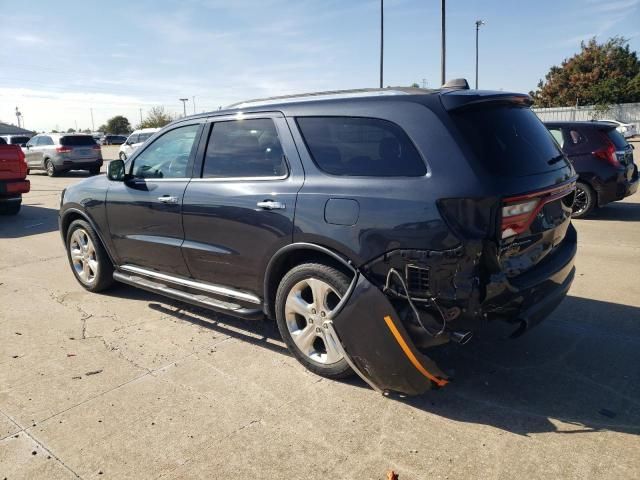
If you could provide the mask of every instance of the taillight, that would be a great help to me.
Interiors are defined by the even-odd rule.
[[[536,207],[540,204],[540,199],[536,198],[531,200],[516,202],[518,203],[509,203],[508,198],[503,205],[502,210],[501,233],[501,238],[504,239],[524,232],[530,226],[538,211]]]
[[[547,204],[565,197],[572,195],[575,190],[575,182],[572,181],[561,186],[519,196],[506,198],[502,202],[501,237],[503,240],[522,233],[526,231],[531,225],[542,208]]]
[[[596,157],[600,159],[605,161],[614,167],[621,167],[621,165],[617,159],[616,154],[616,150],[615,146],[608,137],[607,135],[601,132],[601,134],[606,143],[606,147],[593,151],[592,154]]]
[[[68,153],[72,151],[72,148],[68,146],[61,146],[56,148],[56,152],[59,153]]]

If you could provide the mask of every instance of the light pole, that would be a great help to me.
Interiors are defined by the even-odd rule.
[[[379,87],[383,89],[383,73],[384,51],[384,0],[381,0],[380,5],[380,62]]]
[[[181,101],[183,104],[183,116],[186,117],[186,102],[190,99],[186,98],[180,98],[179,101]]]
[[[446,82],[446,0],[441,0],[441,86]]]
[[[476,28],[476,39],[475,37],[476,42],[475,47],[476,45],[476,54],[475,75],[475,88],[477,91],[478,87],[478,75],[479,53],[479,32],[480,26],[485,25],[484,21],[479,19],[475,22]]]

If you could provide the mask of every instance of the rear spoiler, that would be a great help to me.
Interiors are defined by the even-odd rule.
[[[509,104],[519,106],[530,107],[533,102],[532,98],[526,94],[513,93],[489,91],[465,90],[454,90],[445,92],[439,96],[444,107],[447,111],[455,111],[463,109],[493,104]]]

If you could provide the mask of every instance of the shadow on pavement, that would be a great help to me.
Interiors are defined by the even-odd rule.
[[[595,220],[632,221],[640,221],[640,203],[614,202],[596,210],[588,216],[580,221],[587,220]]]
[[[45,233],[58,230],[58,209],[43,207],[37,204],[25,205],[23,204],[20,211],[17,215],[9,216],[0,215],[0,239],[7,238],[18,238]]]
[[[640,308],[576,297],[567,297],[552,316],[535,329],[516,340],[505,339],[506,331],[497,326],[484,331],[465,346],[451,344],[429,352],[430,356],[453,376],[453,381],[445,388],[411,398],[389,397],[418,409],[461,422],[487,425],[521,435],[549,432],[572,434],[609,430],[638,435],[640,431]],[[121,286],[112,295],[149,302],[149,308],[288,356],[274,321],[246,321],[190,306],[131,287]],[[357,377],[344,382],[355,387],[370,388]],[[168,306],[182,309],[177,311]]]

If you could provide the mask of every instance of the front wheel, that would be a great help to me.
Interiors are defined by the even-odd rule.
[[[581,182],[576,182],[576,189],[575,198],[574,200],[572,218],[584,218],[596,207],[596,193],[588,184]]]
[[[0,215],[17,215],[21,208],[21,198],[20,200],[0,201]]]
[[[105,250],[95,232],[89,223],[84,220],[74,220],[68,228],[66,236],[66,244],[68,259],[75,277],[84,288],[92,292],[99,292],[108,288],[114,283],[113,274],[113,266]]]
[[[281,281],[276,294],[276,318],[279,331],[284,341],[297,360],[309,370],[319,375],[334,379],[345,378],[353,373],[341,351],[333,342],[323,325],[323,321],[333,319],[333,313],[340,300],[349,287],[349,279],[345,274],[330,266],[316,263],[309,263],[297,266],[288,272]]]

